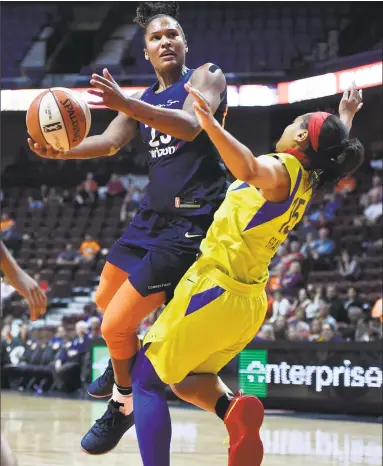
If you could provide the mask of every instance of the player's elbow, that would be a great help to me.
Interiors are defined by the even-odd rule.
[[[188,142],[190,142],[194,140],[200,133],[201,132],[201,128],[198,123],[192,122],[191,122],[186,129],[185,133],[185,137],[181,138],[184,140]]]

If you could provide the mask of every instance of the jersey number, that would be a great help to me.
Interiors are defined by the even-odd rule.
[[[293,203],[291,211],[289,220],[282,225],[279,231],[279,233],[285,234],[286,235],[293,229],[295,225],[298,221],[300,217],[300,215],[303,215],[302,210],[302,206],[306,206],[306,202],[304,199],[300,198],[296,198]]]
[[[149,145],[154,148],[159,146],[160,144],[161,143],[165,145],[170,143],[172,138],[170,135],[165,135],[158,132],[153,128],[151,128],[151,138],[149,142]]]

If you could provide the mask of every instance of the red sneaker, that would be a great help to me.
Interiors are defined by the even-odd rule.
[[[263,445],[260,436],[260,429],[264,419],[264,408],[260,400],[254,396],[237,394],[231,402],[224,421],[230,437],[229,460],[228,466],[260,466],[263,458]]]

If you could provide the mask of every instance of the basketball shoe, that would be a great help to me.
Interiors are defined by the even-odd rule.
[[[88,394],[95,398],[102,398],[111,396],[113,391],[114,379],[114,373],[112,363],[110,359],[109,360],[108,365],[106,369],[102,375],[94,381],[88,386]]]
[[[263,458],[263,445],[260,436],[260,430],[264,417],[264,409],[262,404],[259,399],[254,396],[238,394],[233,399],[230,404],[224,421],[229,434],[230,441],[229,450],[229,459],[228,466],[260,466]]]
[[[99,455],[108,453],[116,447],[124,434],[134,425],[134,415],[132,411],[129,415],[124,414],[124,404],[118,402],[113,400],[110,400],[106,411],[100,419],[97,419],[95,423],[81,441],[81,447],[83,451],[91,455]]]

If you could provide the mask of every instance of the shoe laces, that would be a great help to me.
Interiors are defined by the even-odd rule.
[[[107,367],[101,377],[102,381],[108,380],[112,378],[114,379],[114,372],[113,367],[110,359],[107,366]]]
[[[111,400],[108,404],[106,411],[102,417],[96,420],[96,422],[98,429],[102,434],[106,434],[109,428],[115,426],[117,422],[125,417],[120,411],[120,407],[124,406],[123,404],[113,400]]]

